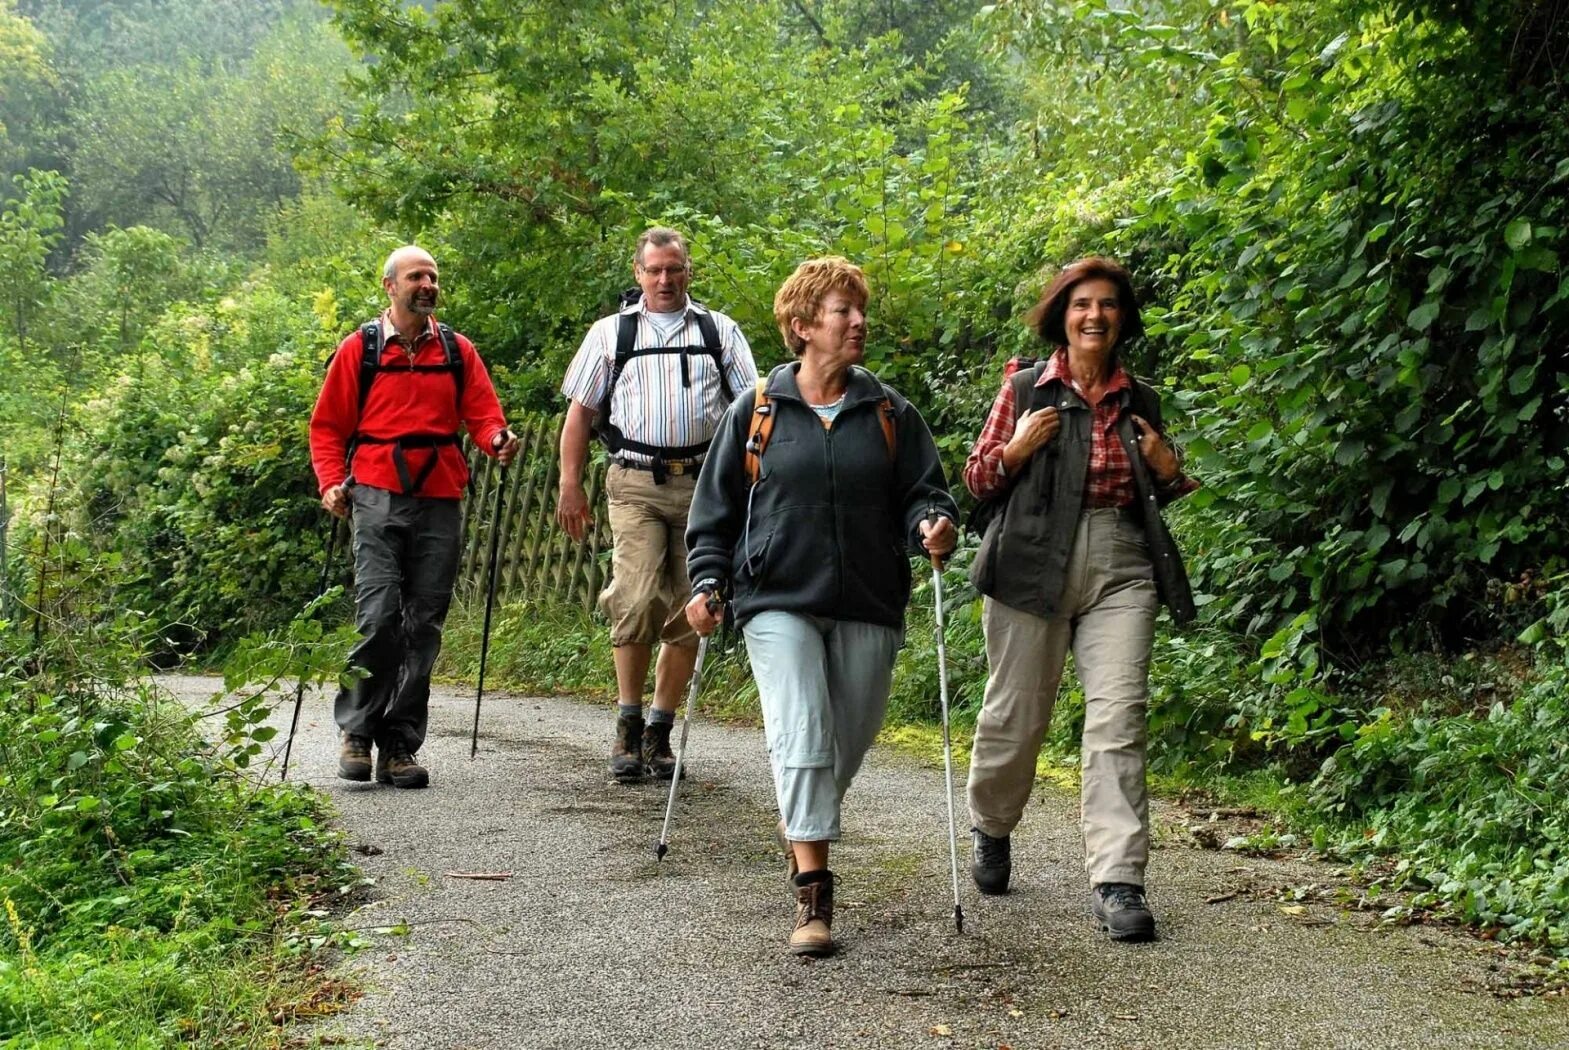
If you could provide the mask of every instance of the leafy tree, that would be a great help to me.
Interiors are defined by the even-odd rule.
[[[48,42],[42,33],[27,19],[17,14],[12,0],[0,0],[0,174],[15,174],[37,165],[39,158],[29,155],[25,142],[14,138],[9,125],[31,123],[37,116],[38,107],[32,100],[52,89],[57,79],[48,59]]]
[[[192,56],[173,66],[140,65],[104,71],[88,87],[74,117],[77,140],[72,159],[83,201],[100,222],[150,223],[178,229],[199,249],[212,244],[245,248],[259,242],[264,216],[300,190],[287,147],[289,134],[319,126],[336,104],[330,86],[343,63],[342,47],[307,24],[284,23],[238,71]]]

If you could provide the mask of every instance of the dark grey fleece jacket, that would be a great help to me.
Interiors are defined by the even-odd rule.
[[[686,534],[689,576],[695,586],[707,578],[720,581],[732,601],[738,627],[760,611],[775,610],[902,628],[911,586],[910,556],[925,556],[918,526],[930,509],[957,522],[957,514],[931,434],[917,410],[865,368],[852,368],[844,406],[828,429],[799,394],[796,362],[774,368],[765,387],[777,415],[755,487],[747,483],[744,448],[752,418],[755,388],[736,398],[720,426],[699,476]],[[896,453],[891,461],[878,412],[886,395],[895,413]]]

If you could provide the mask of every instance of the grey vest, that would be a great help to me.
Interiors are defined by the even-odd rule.
[[[1063,425],[1054,439],[1037,451],[1009,490],[999,498],[1002,506],[987,526],[970,577],[978,591],[1010,607],[1045,618],[1056,617],[1076,528],[1083,506],[1093,411],[1068,385],[1055,381],[1036,387],[1044,362],[1014,375],[1014,405],[1034,410],[1056,406]],[[1136,500],[1132,511],[1143,521],[1158,594],[1177,624],[1189,622],[1197,615],[1181,555],[1159,511],[1166,499],[1155,484],[1134,438],[1131,417],[1135,413],[1163,432],[1158,396],[1148,385],[1134,378],[1132,389],[1120,394],[1124,408],[1115,429],[1132,463]]]

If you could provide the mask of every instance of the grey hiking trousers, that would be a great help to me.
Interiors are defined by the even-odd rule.
[[[840,839],[841,801],[882,725],[892,681],[892,671],[904,633],[892,627],[770,610],[756,614],[743,628],[750,664],[758,687],[778,803],[788,838],[794,841],[832,841]]]
[[[990,673],[973,740],[968,787],[969,808],[973,825],[992,837],[1008,836],[1020,820],[1034,785],[1037,759],[1050,722],[1066,657],[1070,648],[1086,702],[1081,748],[1081,822],[1090,883],[1117,882],[1143,885],[1149,849],[1149,825],[1145,776],[1148,676],[1158,600],[1143,526],[1114,509],[1086,509],[1081,516],[1073,540],[1059,617],[1047,620],[986,597],[982,609]]]
[[[369,737],[382,749],[399,740],[413,753],[421,747],[427,731],[430,679],[459,564],[462,516],[460,500],[407,496],[372,487],[354,486],[349,489],[352,511],[356,622],[361,638],[349,653],[349,664],[365,667],[371,674],[340,690],[335,703],[335,721],[345,733]]]

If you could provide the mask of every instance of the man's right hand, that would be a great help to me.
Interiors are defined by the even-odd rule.
[[[341,484],[329,487],[322,493],[321,504],[328,512],[341,519],[347,518],[349,511],[349,505],[346,486]]]
[[[568,483],[564,480],[559,489],[556,520],[574,541],[582,542],[591,521],[591,513],[585,491],[581,483]]]

